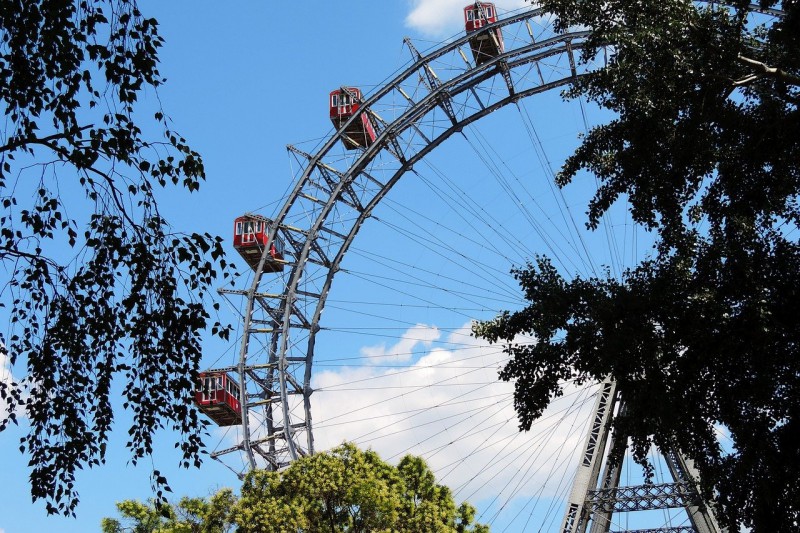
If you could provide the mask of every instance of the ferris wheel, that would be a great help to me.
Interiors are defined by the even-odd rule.
[[[365,98],[358,87],[341,86],[329,94],[330,117],[337,129],[314,153],[292,146],[287,147],[300,166],[295,184],[282,207],[269,218],[255,214],[244,215],[234,222],[234,246],[254,271],[249,288],[223,289],[223,294],[246,297],[239,364],[204,372],[212,387],[227,387],[243,408],[237,417],[235,406],[221,425],[241,424],[242,442],[214,454],[215,458],[239,451],[244,452],[248,469],[268,464],[277,469],[314,450],[311,411],[311,375],[317,338],[323,326],[321,318],[334,279],[362,226],[369,221],[376,207],[405,175],[416,172],[413,167],[449,137],[462,133],[469,125],[501,108],[531,96],[565,86],[581,74],[577,59],[588,31],[557,34],[541,9],[531,9],[499,20],[492,3],[483,2],[464,9],[467,31],[464,36],[423,55],[408,38],[404,41],[413,57],[412,63],[389,82]],[[254,430],[263,426],[267,433]]]
[[[239,475],[255,468],[279,469],[336,441],[323,436],[356,420],[358,431],[343,430],[347,438],[372,447],[381,439],[396,440],[400,426],[415,434],[413,453],[440,459],[444,476],[487,453],[469,472],[497,470],[507,499],[526,494],[523,476],[548,480],[547,488],[536,489],[544,531],[557,529],[570,486],[568,467],[582,453],[585,430],[604,389],[578,388],[558,401],[528,438],[517,433],[508,385],[496,381],[496,372],[506,359],[501,348],[482,345],[469,335],[469,320],[493,318],[499,311],[524,305],[510,271],[541,253],[552,257],[564,273],[594,275],[605,269],[616,275],[647,252],[651,237],[631,224],[624,207],[610,212],[601,229],[589,233],[583,228],[582,212],[597,183],[590,181],[573,194],[554,185],[555,145],[564,145],[565,135],[588,131],[594,110],[578,100],[562,115],[549,108],[560,104],[560,91],[584,74],[604,64],[605,53],[588,65],[578,60],[589,31],[555,32],[551,15],[534,7],[500,17],[492,3],[476,2],[464,8],[465,34],[424,52],[405,38],[410,61],[391,79],[369,91],[349,85],[330,88],[327,106],[335,131],[318,145],[287,147],[295,169],[294,186],[274,213],[247,213],[233,221],[233,244],[253,271],[249,284],[220,290],[227,298],[241,302],[242,328],[236,361],[204,372],[196,403],[217,425],[234,430],[211,455]],[[477,474],[456,483],[463,500],[479,493]],[[446,398],[433,394],[425,407],[410,398],[450,387]],[[368,371],[354,371],[345,379],[330,370],[354,367],[367,361]],[[446,428],[438,439],[429,437],[422,428],[431,424]],[[513,511],[524,520],[535,512],[525,505]],[[436,149],[447,140],[448,156],[436,161]],[[516,467],[505,460],[509,456],[525,456]],[[349,334],[351,341],[331,336],[334,332]],[[507,131],[508,120],[516,122],[515,133]],[[382,406],[390,398],[391,419]],[[491,373],[495,383],[480,380]]]

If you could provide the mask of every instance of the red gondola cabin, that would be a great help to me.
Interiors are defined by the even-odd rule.
[[[242,413],[240,403],[240,389],[238,383],[225,372],[206,372],[199,374],[199,388],[195,393],[195,401],[201,411],[220,426],[239,425],[242,421]]]
[[[272,221],[259,215],[247,214],[235,219],[233,244],[235,248],[246,262],[255,270],[257,267],[264,249],[268,245],[269,233]],[[269,255],[262,272],[278,272],[284,270],[284,248],[283,241],[276,235],[274,242],[269,243]]]
[[[477,65],[481,65],[504,52],[504,45],[502,33],[499,27],[489,31],[477,34],[469,40],[472,53]],[[476,2],[464,8],[465,27],[467,34],[474,33],[489,24],[497,21],[497,13],[493,3],[485,2]]]
[[[342,87],[331,92],[329,96],[329,114],[334,127],[338,130],[354,115],[361,105],[362,92],[357,88],[353,87]],[[352,122],[344,132],[346,136],[342,139],[345,147],[350,150],[358,148],[365,148],[371,145],[376,139],[376,134],[368,113],[363,112],[358,119]]]

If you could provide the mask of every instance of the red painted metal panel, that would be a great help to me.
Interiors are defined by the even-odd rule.
[[[333,91],[329,94],[329,115],[331,119],[337,118],[345,120],[350,117],[359,109],[362,96],[360,89],[353,87],[346,87],[346,92],[340,88]]]
[[[362,93],[357,87],[347,87],[334,90],[329,95],[329,115],[334,127],[338,130],[359,110]],[[345,136],[342,140],[346,149],[366,148],[374,142],[377,136],[374,127],[368,113],[364,112],[360,115],[360,119],[350,124],[345,131]]]
[[[240,216],[234,220],[233,245],[245,261],[254,269],[258,266],[263,248],[269,243],[269,233],[271,221],[264,217],[252,214]],[[275,241],[270,244],[270,255],[274,261],[267,261],[264,267],[264,272],[278,272],[284,269],[284,248],[282,240],[276,236]]]
[[[194,399],[200,410],[213,421],[220,426],[236,425],[241,423],[242,415],[238,397],[239,391],[239,386],[226,372],[206,372],[198,375],[199,389],[195,393]]]
[[[497,16],[494,4],[489,2],[475,2],[477,3],[467,5],[464,9],[465,28],[467,32],[475,31],[481,28],[487,24],[492,23],[497,21]]]

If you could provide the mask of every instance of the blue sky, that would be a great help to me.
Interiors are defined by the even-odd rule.
[[[317,446],[321,449],[352,438],[390,458],[404,452],[424,453],[446,484],[464,488],[456,495],[479,504],[485,522],[501,507],[520,510],[522,517],[535,514],[523,505],[538,493],[544,503],[565,486],[566,466],[583,438],[580,426],[590,393],[577,390],[557,413],[566,426],[543,425],[538,436],[516,436],[509,385],[495,383],[504,355],[468,337],[470,318],[490,318],[497,310],[521,305],[518,294],[493,289],[470,296],[466,286],[479,287],[481,276],[503,276],[502,288],[515,287],[507,271],[542,250],[517,251],[511,259],[472,242],[457,209],[431,194],[431,182],[441,175],[449,176],[480,205],[493,212],[493,222],[513,228],[521,240],[534,239],[534,230],[509,208],[493,175],[493,167],[513,181],[531,181],[531,202],[542,202],[542,224],[553,224],[554,217],[568,217],[582,228],[585,197],[568,195],[562,199],[546,184],[585,126],[579,105],[562,108],[556,93],[480,121],[480,127],[446,143],[419,170],[419,177],[404,181],[376,214],[382,222],[365,228],[343,266],[351,273],[336,283],[322,325],[332,332],[319,340],[320,364],[315,371],[315,387],[321,390],[314,412]],[[199,192],[164,191],[161,210],[177,229],[229,236],[234,218],[247,210],[269,214],[282,200],[296,170],[285,145],[312,146],[332,132],[326,109],[328,91],[345,84],[372,91],[411,57],[401,41],[408,35],[422,51],[460,32],[462,0],[314,2],[271,3],[254,1],[220,4],[202,0],[140,1],[142,12],[158,19],[166,44],[161,53],[161,72],[169,79],[158,95],[175,126],[204,157],[208,179]],[[148,474],[154,466],[167,474],[175,495],[206,495],[237,480],[212,460],[198,470],[177,470],[169,434],[161,436],[152,464],[129,465],[123,428],[114,437],[106,466],[78,475],[81,503],[77,519],[45,518],[43,505],[30,503],[24,457],[17,452],[18,432],[0,434],[3,479],[0,533],[97,530],[102,516],[115,516],[115,501],[150,497]],[[412,228],[442,223],[441,237],[490,267],[477,273],[416,240]],[[421,277],[430,285],[417,291],[459,292],[463,298],[436,306],[420,305],[422,297],[404,294]],[[627,244],[615,253],[624,258],[642,253],[622,214],[612,227]],[[239,346],[207,340],[207,365],[232,357]],[[610,264],[607,235],[588,236],[588,246],[599,265]],[[377,421],[404,412],[420,412],[432,405],[444,406],[412,420],[400,419],[376,429]],[[410,374],[414,383],[447,383],[453,387],[430,387],[427,394],[406,394]],[[481,165],[472,143],[484,144],[497,166]],[[525,524],[506,515],[495,523],[516,532]],[[490,400],[486,407],[465,416],[464,402]],[[496,2],[503,10],[519,8],[523,1]],[[229,437],[215,430],[208,442],[210,446]],[[560,503],[543,512],[560,521]],[[558,481],[542,494],[537,487],[549,478]],[[558,435],[535,449],[523,444]],[[560,201],[568,206],[567,211],[547,210]],[[500,462],[500,458],[520,456],[519,463]],[[478,467],[478,450],[488,457]],[[534,454],[544,465],[532,467]],[[525,131],[528,119],[536,137]],[[389,263],[375,260],[375,255],[389,258]],[[498,503],[492,495],[506,494]]]

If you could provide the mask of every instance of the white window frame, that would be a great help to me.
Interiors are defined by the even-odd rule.
[[[227,386],[228,392],[229,394],[238,400],[238,396],[239,392],[238,387],[233,381],[229,379],[227,382],[228,388]]]
[[[204,376],[201,383],[202,389],[202,400],[205,402],[211,401],[212,397],[214,382],[213,376]]]

